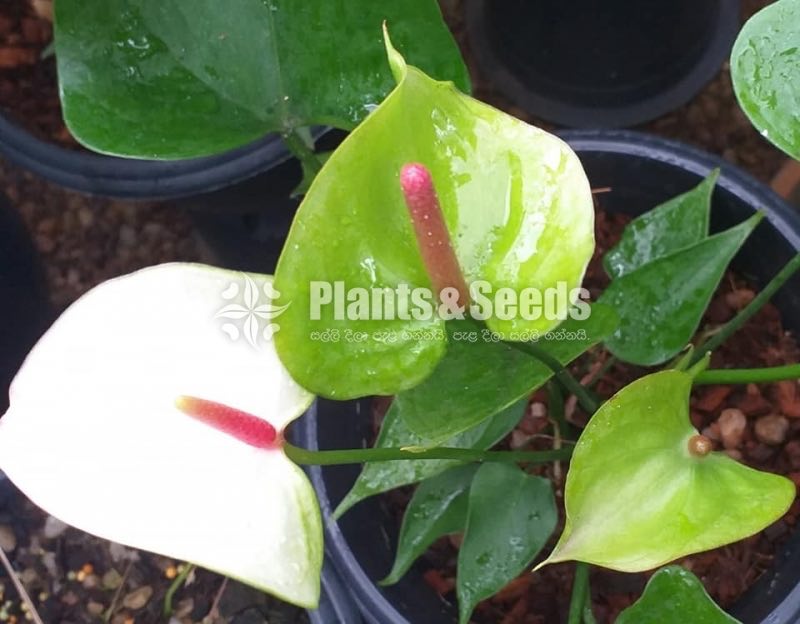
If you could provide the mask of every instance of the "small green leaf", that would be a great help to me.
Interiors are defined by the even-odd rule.
[[[558,517],[551,482],[545,478],[528,475],[519,468],[509,464],[488,463],[481,466],[474,477],[470,491],[465,535],[458,556],[457,591],[461,624],[466,624],[478,602],[493,595],[527,568],[553,533]]]
[[[507,405],[528,396],[552,377],[552,370],[532,356],[502,342],[493,342],[489,330],[475,330],[474,325],[465,323],[449,325],[450,341],[447,353],[430,377],[417,386],[397,395],[396,401],[402,418],[410,429],[433,444],[441,444],[448,438],[480,423]],[[609,306],[593,305],[588,319],[582,321],[569,319],[551,334],[540,337],[540,345],[565,365],[614,331],[618,318]],[[474,333],[477,337],[474,343],[468,339]]]
[[[354,505],[371,496],[399,487],[411,484],[433,477],[459,464],[452,460],[407,460],[403,461],[370,462],[365,464],[358,479],[348,494],[335,510],[334,517],[338,518]],[[444,446],[455,448],[467,448],[488,449],[505,437],[520,421],[525,411],[528,402],[526,397],[471,428],[445,441]],[[433,445],[429,441],[408,430],[395,401],[385,416],[382,427],[375,446],[382,448],[428,447]]]
[[[741,107],[762,135],[795,159],[800,159],[800,0],[781,0],[761,10],[745,24],[734,45],[731,58],[731,72],[734,88]]]
[[[95,151],[139,158],[185,158],[218,153],[260,138],[267,133],[314,125],[330,125],[345,129],[354,128],[394,87],[381,36],[381,23],[387,21],[400,46],[416,64],[440,79],[451,80],[468,93],[470,86],[466,68],[434,0],[395,0],[391,2],[332,0],[60,0],[56,4],[55,35],[59,75],[65,119],[74,137]]]
[[[633,220],[626,227],[619,243],[605,254],[603,261],[606,271],[612,279],[616,279],[639,268],[652,261],[698,243],[708,236],[711,197],[719,175],[718,169],[711,172],[708,177],[695,188],[664,203]]]
[[[689,397],[693,377],[685,372],[669,370],[644,377],[627,386],[602,406],[589,423],[575,449],[565,487],[566,526],[547,563],[576,560],[626,572],[636,572],[655,568],[683,556],[737,541],[760,531],[783,515],[794,500],[796,486],[784,477],[751,469],[718,452],[696,457],[689,452],[688,440],[697,434],[689,421]]]
[[[620,316],[620,323],[613,335],[606,343],[607,348],[619,359],[639,365],[654,365],[663,363],[683,349],[697,330],[703,314],[729,263],[762,217],[758,213],[746,221],[726,231],[710,237],[690,247],[655,260],[613,281],[598,301],[614,308]]]
[[[699,579],[689,571],[679,566],[670,566],[660,570],[650,579],[644,592],[639,600],[620,614],[615,624],[741,624],[739,621],[725,613],[708,595]]]
[[[436,313],[438,293],[430,293],[431,281],[425,269],[399,183],[400,169],[409,162],[420,162],[430,170],[460,265],[468,283],[485,282],[494,294],[504,287],[520,293],[527,288],[571,292],[579,286],[593,250],[593,206],[588,181],[576,155],[562,140],[462,94],[447,83],[436,82],[392,52],[395,73],[402,79],[396,89],[338,148],[317,177],[298,212],[276,271],[276,288],[282,295],[277,304],[291,304],[281,319],[281,330],[274,339],[282,360],[299,384],[324,396],[338,399],[397,393],[417,385],[431,373],[446,351],[445,321]],[[530,320],[516,314],[507,320],[491,315],[486,324],[499,332],[547,331],[559,324],[572,304],[566,295],[553,312]],[[375,315],[365,306],[347,306],[355,299],[366,299],[377,290],[394,299],[396,314]],[[352,298],[337,308],[337,282]],[[419,305],[414,292],[432,295],[427,308]],[[316,307],[313,302],[316,292],[333,301]],[[340,339],[324,342],[313,338],[334,334]]]
[[[379,584],[390,585],[399,581],[418,557],[423,554],[436,539],[445,535],[463,531],[467,517],[469,487],[477,470],[477,465],[467,465],[453,468],[423,482],[417,489],[406,510],[400,533],[395,561],[391,573]]]

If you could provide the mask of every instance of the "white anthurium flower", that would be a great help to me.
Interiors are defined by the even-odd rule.
[[[283,428],[307,409],[313,398],[289,377],[268,338],[276,330],[275,315],[257,307],[255,289],[272,298],[271,276],[246,275],[192,264],[167,264],[137,272],[97,286],[68,309],[33,349],[11,386],[9,411],[0,420],[0,469],[39,506],[65,522],[100,537],[194,563],[232,577],[308,609],[317,606],[323,550],[320,513],[313,489],[302,471],[281,450]],[[221,309],[237,303],[254,314],[244,314],[246,339],[232,340],[229,315],[218,316]],[[271,317],[260,338],[253,328],[259,312]],[[248,299],[237,302],[235,290]]]

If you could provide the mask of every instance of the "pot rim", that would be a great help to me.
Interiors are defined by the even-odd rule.
[[[205,157],[177,160],[159,160],[131,159],[69,149],[40,139],[4,115],[0,115],[0,153],[15,163],[61,186],[84,193],[130,200],[150,200],[179,198],[210,192],[235,184],[276,166],[290,159],[291,155],[278,134],[271,133],[248,144],[220,154]]]
[[[717,0],[717,15],[712,32],[708,33],[708,42],[704,51],[689,71],[671,86],[653,95],[614,106],[597,107],[588,101],[586,105],[569,104],[545,92],[540,91],[518,79],[495,52],[485,30],[484,8],[488,0],[467,0],[466,12],[467,28],[474,52],[479,64],[487,74],[500,92],[506,94],[515,104],[548,121],[573,128],[592,128],[596,127],[615,128],[633,126],[651,120],[679,107],[687,102],[717,73],[730,52],[740,26],[739,12],[741,1]]]

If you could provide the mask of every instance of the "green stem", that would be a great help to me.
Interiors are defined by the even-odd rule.
[[[800,253],[791,259],[760,293],[731,320],[712,336],[696,349],[692,363],[697,362],[708,353],[713,351],[726,341],[729,337],[745,324],[750,318],[760,310],[763,306],[786,282],[796,272],[800,269]]]
[[[466,462],[512,462],[547,463],[558,460],[568,459],[572,455],[573,447],[569,446],[565,448],[546,451],[486,451],[475,449],[452,448],[446,447],[422,448],[373,448],[313,451],[295,446],[286,442],[283,449],[288,458],[297,464],[316,465],[331,465],[354,464],[383,461],[436,459],[441,460],[454,460]]]
[[[584,607],[587,602],[587,598],[589,583],[589,565],[582,562],[577,562],[576,567],[571,597],[569,613],[568,624],[581,624],[584,613]]]
[[[508,342],[509,345],[531,355],[540,361],[553,371],[556,380],[569,392],[575,395],[582,408],[590,414],[596,412],[599,407],[599,403],[591,393],[571,375],[557,359],[537,344],[532,342]]]
[[[307,171],[316,176],[322,168],[323,162],[295,129],[293,129],[283,134],[283,139],[287,147],[293,155],[299,159]]]
[[[558,430],[561,441],[565,439],[569,440],[574,439],[574,433],[571,426],[567,421],[565,417],[564,402],[564,398],[559,384],[552,382],[547,385],[548,395],[548,411],[551,418]]]
[[[169,619],[173,611],[173,602],[175,594],[184,583],[189,575],[196,567],[192,564],[185,563],[182,570],[175,578],[168,589],[165,595],[163,605],[163,612],[165,619]]]
[[[776,367],[749,369],[723,369],[707,370],[699,373],[695,376],[694,383],[698,385],[727,384],[770,383],[785,380],[800,379],[800,363]]]

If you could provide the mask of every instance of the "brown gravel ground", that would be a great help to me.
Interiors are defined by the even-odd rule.
[[[170,261],[203,261],[209,258],[193,235],[189,218],[183,210],[166,203],[142,204],[91,198],[61,189],[0,159],[0,187],[17,207],[30,228],[43,260],[55,308],[61,309],[91,287],[104,280],[149,265]],[[0,514],[0,544],[9,550],[48,622],[81,623],[103,621],[102,613],[114,602],[113,624],[147,624],[160,621],[161,601],[179,562],[125,550],[71,529],[59,527],[31,505],[22,505],[14,517]],[[784,158],[751,127],[734,100],[727,66],[696,98],[675,112],[650,123],[642,129],[697,145],[749,170],[761,180],[770,181]],[[181,616],[174,622],[232,622],[236,624],[286,624],[304,621],[305,615],[231,581],[220,595],[224,580],[216,575],[199,571],[192,586],[178,594],[175,602]],[[474,72],[477,97],[529,121],[536,122],[527,112],[511,106],[492,90],[489,79]],[[27,620],[12,589],[0,584],[0,621],[13,623]],[[452,26],[470,58],[457,10],[461,0],[442,0]],[[767,1],[747,0],[744,7],[747,14]],[[221,595],[216,613],[212,608],[215,596]],[[22,526],[37,527],[29,535]],[[755,435],[748,429],[746,441]]]

